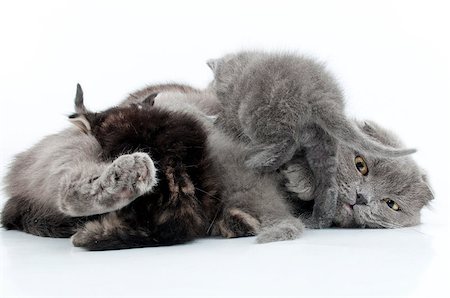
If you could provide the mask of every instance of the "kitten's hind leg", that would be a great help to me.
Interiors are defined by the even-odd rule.
[[[316,187],[314,193],[314,205],[312,213],[310,217],[302,217],[303,221],[308,228],[323,228],[330,227],[336,211],[337,197],[337,184],[336,180],[337,164],[337,160],[336,155],[337,145],[335,140],[325,132],[318,127],[310,128],[317,130],[314,139],[310,139],[310,143],[306,144],[306,157],[309,165],[313,173]]]
[[[258,219],[250,214],[239,208],[230,208],[224,210],[221,218],[216,225],[211,234],[214,236],[219,235],[229,238],[252,236],[256,235],[260,228],[261,223]]]
[[[71,238],[72,244],[76,247],[81,247],[93,251],[110,250],[132,248],[155,246],[160,245],[157,240],[150,236],[148,229],[140,227],[132,227],[116,212],[112,212],[102,216],[100,219],[87,222],[84,226],[77,231]]]
[[[93,164],[90,168],[86,169],[82,167],[69,173],[62,181],[59,192],[60,196],[59,203],[59,207],[63,213],[73,216],[86,216],[94,214],[100,214],[112,211],[117,210],[127,205],[137,197],[151,190],[156,183],[156,170],[152,161],[148,154],[142,153],[134,153],[120,156],[112,163],[104,168],[98,173],[98,164]],[[99,176],[92,176],[95,172]]]

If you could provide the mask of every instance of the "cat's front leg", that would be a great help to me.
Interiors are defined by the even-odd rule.
[[[71,216],[85,216],[104,213],[120,209],[125,206],[138,197],[151,190],[157,183],[155,166],[148,154],[142,153],[134,153],[120,156],[107,166],[90,162],[83,164],[76,169],[65,176],[60,184],[59,199],[59,207],[62,212]]]
[[[306,148],[306,158],[314,175],[315,189],[313,197],[314,201],[313,213],[308,216],[305,214],[301,215],[302,220],[307,228],[326,228],[331,226],[336,210],[338,192],[336,179],[337,165],[336,151],[337,147],[336,141],[329,135],[319,128],[315,128],[317,129],[315,137]]]

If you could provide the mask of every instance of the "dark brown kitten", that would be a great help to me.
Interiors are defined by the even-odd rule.
[[[113,160],[125,153],[141,152],[149,155],[156,165],[158,183],[151,192],[142,195],[120,210],[109,213],[89,222],[72,237],[74,245],[93,250],[100,250],[177,244],[207,235],[214,220],[220,211],[219,184],[207,151],[207,136],[203,126],[187,114],[165,111],[152,106],[151,96],[148,101],[126,107],[115,107],[100,113],[80,113],[70,116],[71,120],[95,137],[100,143],[104,160]],[[84,107],[78,111],[87,111]]]

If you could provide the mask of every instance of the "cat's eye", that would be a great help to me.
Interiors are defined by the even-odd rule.
[[[382,200],[389,206],[387,207],[389,207],[395,211],[399,211],[400,209],[399,205],[394,201],[388,198],[386,198]]]
[[[357,169],[363,176],[366,176],[368,174],[369,170],[366,162],[363,157],[359,156],[356,156],[354,161]]]

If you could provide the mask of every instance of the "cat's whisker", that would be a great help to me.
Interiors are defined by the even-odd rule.
[[[210,196],[211,197],[220,201],[221,200],[220,198],[213,195],[197,187],[194,187],[195,189],[201,192]]]

